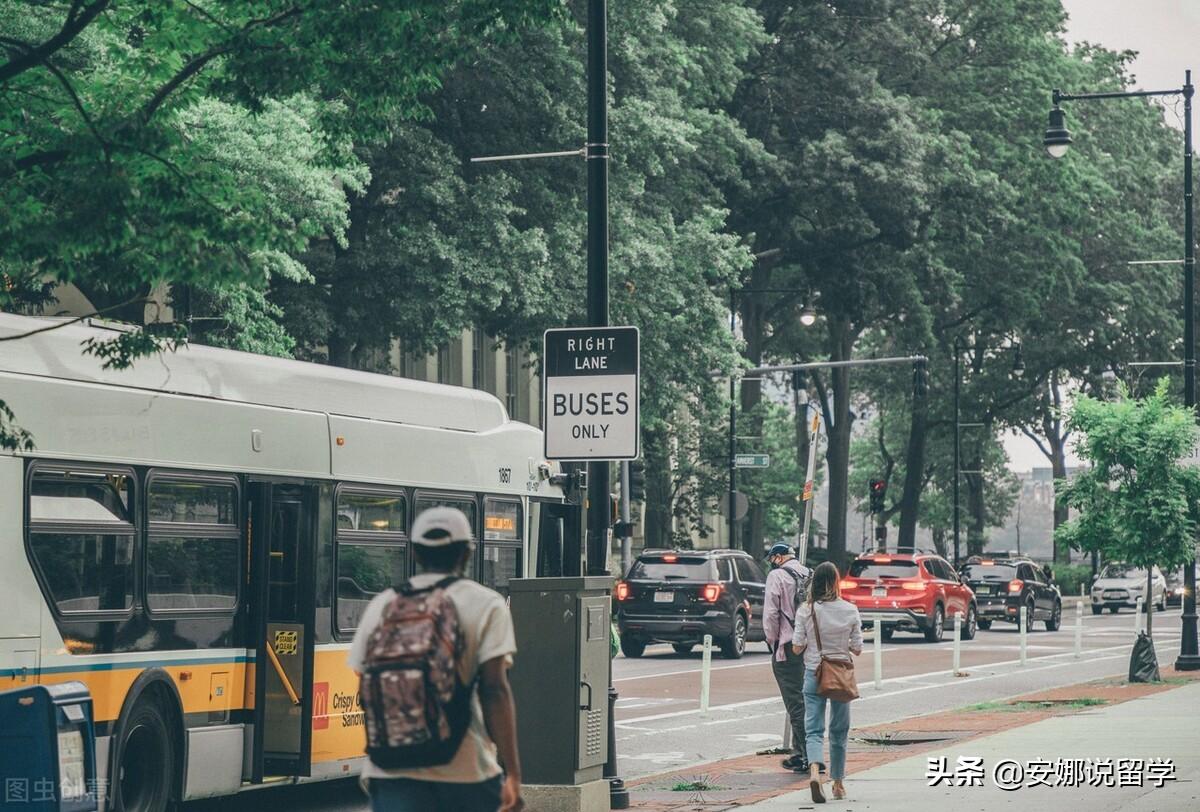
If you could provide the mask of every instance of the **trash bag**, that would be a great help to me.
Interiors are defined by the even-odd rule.
[[[1128,678],[1129,682],[1156,682],[1161,681],[1156,654],[1152,639],[1142,630],[1138,635],[1133,648],[1130,661]]]

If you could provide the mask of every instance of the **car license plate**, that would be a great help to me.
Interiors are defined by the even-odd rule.
[[[885,597],[886,593],[886,587],[875,587],[872,591],[872,597]]]
[[[654,596],[654,603],[674,603],[674,593],[670,591],[657,591]]]
[[[986,595],[991,594],[991,586],[979,586],[976,591],[978,595]]]

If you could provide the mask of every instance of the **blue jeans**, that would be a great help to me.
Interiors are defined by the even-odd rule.
[[[502,776],[487,781],[471,784],[462,784],[395,778],[382,779],[370,778],[369,787],[373,812],[497,812],[501,803]]]
[[[825,763],[823,756],[823,742],[825,731],[826,704],[830,708],[828,729],[830,758],[828,772],[831,779],[837,780],[845,777],[846,750],[850,723],[850,703],[829,700],[818,694],[815,670],[806,668],[804,683],[806,752],[810,763]]]

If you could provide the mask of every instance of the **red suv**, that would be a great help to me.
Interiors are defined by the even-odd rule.
[[[954,614],[963,613],[961,639],[973,639],[977,626],[977,607],[974,593],[957,575],[946,560],[933,553],[917,552],[913,553],[875,553],[863,555],[852,562],[847,575],[841,582],[841,596],[857,606],[863,619],[864,629],[880,622],[882,639],[888,641],[896,630],[921,632],[929,642],[940,642],[948,625],[952,630]]]

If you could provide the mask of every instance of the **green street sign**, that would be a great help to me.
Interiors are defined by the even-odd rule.
[[[735,457],[735,467],[742,468],[764,468],[769,467],[769,454],[737,454]]]

